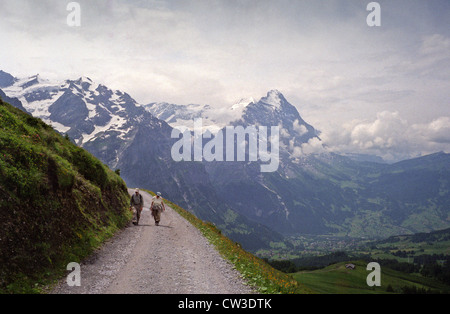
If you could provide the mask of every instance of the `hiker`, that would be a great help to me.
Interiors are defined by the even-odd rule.
[[[160,192],[158,192],[156,196],[153,199],[150,210],[151,210],[153,216],[155,221],[155,225],[158,226],[160,221],[161,216],[161,212],[165,211],[165,206]]]
[[[138,225],[139,223],[141,213],[143,209],[144,203],[143,196],[139,193],[139,189],[136,189],[134,194],[131,196],[130,205],[130,212],[132,209],[133,213],[133,218],[132,222],[134,225]]]

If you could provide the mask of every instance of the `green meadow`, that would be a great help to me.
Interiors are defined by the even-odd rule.
[[[377,287],[371,287],[367,285],[367,278],[371,271],[366,269],[368,263],[362,261],[350,262],[356,266],[354,270],[345,268],[346,262],[334,264],[322,269],[311,271],[301,271],[292,275],[299,283],[308,288],[314,293],[323,294],[378,294],[401,293],[450,293],[450,287],[447,286],[433,279],[424,277],[417,274],[407,274],[390,269],[381,265],[381,286]]]

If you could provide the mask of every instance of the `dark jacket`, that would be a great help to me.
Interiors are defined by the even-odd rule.
[[[140,205],[142,207],[144,206],[144,202],[143,198],[141,194],[135,195],[137,194],[133,194],[131,197],[130,202],[130,206],[136,205]]]

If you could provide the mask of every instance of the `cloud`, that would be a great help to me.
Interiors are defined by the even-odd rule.
[[[422,44],[420,48],[420,53],[424,54],[425,55],[441,55],[448,58],[448,54],[450,47],[450,38],[444,36],[440,34],[433,34],[428,36],[427,36],[423,39]]]
[[[323,143],[320,139],[316,138],[313,138],[308,141],[308,142],[301,145],[301,147],[303,154],[307,155],[310,154],[318,154],[326,152],[326,150],[324,147]]]
[[[406,121],[401,118],[398,112],[385,112],[378,113],[377,118],[374,122],[362,123],[356,125],[352,128],[350,136],[352,141],[352,145],[360,149],[389,149],[400,144],[398,141],[400,134],[406,131],[407,127]]]
[[[82,11],[80,28],[67,27],[67,2],[56,0],[1,0],[0,5],[0,57],[2,69],[16,76],[27,76],[39,73],[47,78],[60,80],[73,79],[84,75],[111,88],[125,91],[140,103],[163,102],[185,105],[193,103],[206,104],[219,109],[233,104],[238,99],[250,97],[258,99],[270,89],[279,89],[292,104],[296,105],[304,120],[327,133],[333,148],[354,149],[378,152],[422,152],[414,147],[421,146],[429,139],[430,146],[440,150],[446,149],[445,118],[449,116],[450,40],[447,18],[450,7],[448,0],[424,1],[380,1],[382,8],[382,27],[372,29],[366,25],[367,2],[340,0],[273,1],[269,0],[79,0]],[[422,145],[411,139],[406,142],[400,141],[402,131],[416,132]],[[293,126],[300,135],[304,130],[299,126]],[[303,153],[302,147],[297,147],[296,152]],[[332,129],[331,122],[339,126]],[[317,146],[311,145],[305,151]]]
[[[377,155],[388,161],[396,161],[428,154],[438,151],[445,151],[450,153],[450,117],[440,117],[428,123],[415,124],[411,124],[397,112],[384,111],[377,114],[376,120],[366,121],[355,120],[349,123],[343,125],[337,129],[324,130],[321,136],[328,150],[340,153],[356,153]]]
[[[415,137],[421,138],[426,141],[430,144],[445,144],[450,145],[450,117],[441,117],[428,124],[418,124],[412,125],[411,130]]]
[[[307,143],[304,143],[299,146],[295,146],[295,138],[289,140],[289,146],[284,148],[288,150],[290,153],[291,158],[294,159],[300,158],[308,155],[325,153],[328,151],[324,145],[323,141],[320,139],[316,137],[310,139]]]
[[[305,125],[301,124],[299,124],[299,120],[297,118],[293,123],[293,130],[297,132],[299,136],[301,136],[307,133],[308,133],[308,131]]]

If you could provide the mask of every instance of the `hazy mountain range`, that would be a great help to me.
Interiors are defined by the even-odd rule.
[[[441,153],[388,165],[373,156],[343,156],[327,152],[320,138],[320,132],[303,120],[296,108],[287,101],[280,91],[272,90],[258,100],[244,99],[228,108],[216,109],[212,106],[191,104],[186,106],[164,103],[139,104],[125,92],[112,90],[85,77],[57,83],[35,76],[20,79],[0,71],[0,88],[4,93],[5,100],[50,124],[61,133],[66,134],[77,144],[87,149],[112,169],[118,169],[129,187],[140,187],[162,192],[164,196],[195,213],[199,218],[216,223],[230,237],[248,248],[255,249],[283,239],[285,234],[335,234],[362,237],[383,237],[398,234],[436,230],[450,227],[450,154]],[[207,162],[174,161],[170,151],[177,139],[170,137],[174,127],[185,126],[192,129],[194,119],[202,118],[203,126],[214,134],[223,130],[228,126],[278,126],[280,131],[279,166],[277,171],[266,173],[260,171],[261,161]]]

